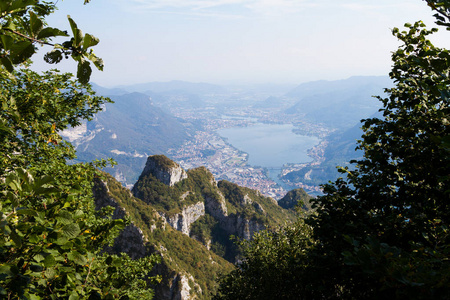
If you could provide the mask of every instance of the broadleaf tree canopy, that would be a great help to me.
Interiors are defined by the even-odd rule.
[[[73,37],[62,44],[51,44],[51,38],[58,36],[70,36],[66,32],[46,26],[45,18],[55,10],[55,3],[51,1],[25,0],[6,0],[0,2],[0,233],[0,297],[7,299],[124,299],[151,298],[154,292],[147,287],[147,281],[156,282],[158,277],[146,277],[158,258],[151,256],[138,260],[132,260],[126,255],[111,255],[103,252],[104,247],[111,243],[129,221],[118,219],[112,220],[112,209],[95,210],[92,193],[93,180],[101,174],[96,168],[106,165],[105,161],[75,164],[68,164],[67,160],[75,158],[75,151],[72,145],[61,138],[60,132],[70,126],[77,126],[84,120],[91,118],[109,99],[96,96],[88,83],[91,70],[89,60],[101,70],[102,63],[90,49],[99,42],[94,36],[82,33],[69,16]],[[77,74],[78,80],[74,80],[72,74],[62,74],[55,70],[39,74],[24,67],[35,53],[37,44],[44,44],[52,47],[45,60],[50,63],[57,63],[65,56],[70,56],[78,62]]]

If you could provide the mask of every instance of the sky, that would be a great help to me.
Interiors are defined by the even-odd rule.
[[[351,76],[388,75],[391,65],[391,54],[400,44],[390,32],[395,27],[403,28],[403,24],[422,20],[430,27],[435,26],[431,11],[423,0],[169,0],[94,0],[83,6],[83,0],[59,0],[57,4],[59,10],[48,19],[48,26],[70,30],[66,15],[71,15],[83,32],[92,34],[100,39],[100,44],[94,47],[94,52],[105,61],[104,72],[94,70],[91,81],[106,87],[158,81],[162,82],[176,80],[222,84],[299,84],[307,81],[344,79]],[[449,48],[450,34],[442,29],[435,42],[439,46]],[[61,70],[76,72],[76,67],[69,62],[58,66]],[[37,69],[50,68],[39,60],[36,64]]]

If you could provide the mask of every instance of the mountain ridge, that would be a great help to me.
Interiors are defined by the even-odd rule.
[[[94,190],[95,201],[98,209],[107,205],[115,207],[115,217],[128,217],[132,222],[109,250],[116,253],[127,252],[134,258],[156,253],[161,256],[162,261],[150,274],[163,274],[163,281],[155,287],[156,295],[155,299],[166,300],[171,299],[209,299],[216,288],[215,279],[222,273],[226,273],[233,269],[231,262],[236,262],[239,258],[239,249],[230,238],[232,234],[241,239],[250,239],[253,234],[263,229],[279,226],[296,218],[296,213],[292,210],[283,209],[272,199],[261,196],[259,192],[242,187],[226,181],[216,182],[211,173],[204,167],[186,171],[186,176],[176,175],[180,166],[175,162],[162,155],[149,156],[145,168],[132,191],[127,190],[110,175],[105,173],[103,179],[96,179]],[[195,219],[188,216],[190,208],[197,208]]]

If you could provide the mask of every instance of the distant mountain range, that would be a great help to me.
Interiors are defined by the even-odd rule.
[[[105,110],[97,114],[93,120],[78,128],[65,131],[65,136],[77,146],[78,160],[85,161],[111,157],[117,161],[118,165],[106,170],[122,183],[130,185],[136,181],[148,155],[157,154],[168,154],[168,149],[177,149],[194,136],[195,132],[201,128],[203,120],[187,121],[174,117],[174,113],[189,111],[191,116],[207,107],[219,115],[245,112],[249,117],[254,112],[256,118],[262,114],[270,119],[270,114],[285,116],[298,120],[305,120],[311,124],[318,124],[335,132],[327,138],[329,142],[325,152],[325,161],[321,164],[286,176],[292,181],[319,184],[334,178],[336,174],[335,168],[336,164],[342,165],[359,155],[354,149],[361,134],[360,120],[374,114],[380,107],[380,102],[371,96],[383,94],[383,89],[393,85],[388,77],[364,76],[335,81],[319,81],[304,83],[295,87],[270,85],[266,87],[252,86],[246,88],[234,86],[222,86],[205,83],[193,83],[180,81],[162,82],[154,82],[111,88],[105,88],[94,84],[93,88],[101,95],[108,96],[116,103],[105,105]],[[273,91],[273,95],[261,100],[263,96]]]
[[[125,90],[129,92],[140,92],[144,93],[150,91],[156,93],[165,93],[177,91],[182,91],[183,93],[194,94],[198,94],[221,93],[227,90],[222,86],[206,83],[196,83],[181,81],[170,81],[168,82],[153,82],[136,84],[132,85],[123,86],[119,86],[116,88]]]
[[[374,113],[381,107],[381,103],[372,96],[383,96],[385,88],[392,86],[391,80],[387,77],[364,76],[366,77],[352,77],[346,80],[330,81],[318,81],[301,84],[284,96],[298,100],[296,104],[284,111],[289,114],[299,114],[304,115],[305,119],[314,123],[321,123],[330,128],[342,130],[349,128],[358,123],[361,119],[366,118]]]

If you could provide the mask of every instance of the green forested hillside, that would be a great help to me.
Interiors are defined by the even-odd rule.
[[[97,206],[113,205],[116,209],[115,217],[127,216],[132,222],[118,238],[110,250],[114,253],[126,252],[133,257],[143,257],[155,253],[161,256],[161,263],[154,268],[151,274],[160,275],[162,280],[155,288],[155,299],[173,299],[182,295],[199,299],[209,299],[217,290],[217,282],[221,274],[227,274],[235,268],[232,264],[241,254],[241,249],[235,241],[248,240],[257,232],[264,229],[274,230],[295,220],[296,212],[281,208],[273,199],[262,196],[259,192],[225,181],[216,182],[212,174],[204,167],[188,170],[185,174],[179,165],[162,155],[156,155],[148,158],[146,166],[131,192],[125,188],[110,175],[105,173],[103,180],[96,180],[94,191]]]
[[[286,209],[297,209],[301,208],[305,210],[311,210],[311,201],[312,197],[306,193],[303,189],[299,188],[301,189],[295,189],[288,192],[283,198],[278,201],[278,205]]]
[[[315,123],[320,123],[329,128],[336,129],[346,129],[351,127],[358,123],[361,119],[371,115],[379,109],[380,105],[378,101],[371,96],[383,94],[383,89],[392,85],[391,80],[387,77],[376,77],[370,76],[364,77],[352,77],[346,80],[332,81],[319,81],[302,84],[287,94],[286,96],[297,99],[297,103],[293,106],[286,110],[286,114],[298,114],[303,115],[306,120]]]
[[[242,239],[251,237],[254,231],[258,231],[265,228],[273,228],[295,220],[295,212],[281,208],[274,199],[262,196],[259,192],[225,181],[216,182],[212,174],[204,167],[193,169],[187,171],[187,178],[183,179],[171,186],[162,183],[156,176],[155,170],[150,170],[146,167],[147,172],[143,172],[132,190],[134,196],[149,204],[166,217],[174,220],[179,229],[205,244],[218,254],[233,262],[240,253],[237,248],[230,239],[230,235]],[[159,156],[153,156],[148,158],[147,167],[150,161],[156,160],[161,161]],[[196,211],[195,216],[190,215],[189,209]],[[177,165],[173,167],[182,169]]]
[[[201,243],[172,228],[158,213],[154,206],[132,196],[130,192],[108,174],[104,174],[106,187],[97,197],[111,197],[117,202],[118,206],[124,209],[131,222],[141,230],[145,240],[144,245],[147,250],[146,254],[157,253],[161,256],[161,263],[152,271],[162,277],[161,283],[157,285],[155,299],[168,299],[164,295],[172,293],[172,296],[177,294],[181,288],[180,277],[185,275],[188,280],[191,296],[200,299],[209,299],[211,294],[216,290],[217,286],[216,280],[220,274],[227,273],[234,268],[231,263],[210,251]],[[97,182],[96,189],[102,189],[103,183]],[[115,250],[119,252],[124,251],[118,245]],[[138,242],[129,239],[128,243]],[[122,236],[120,238],[127,239]]]

